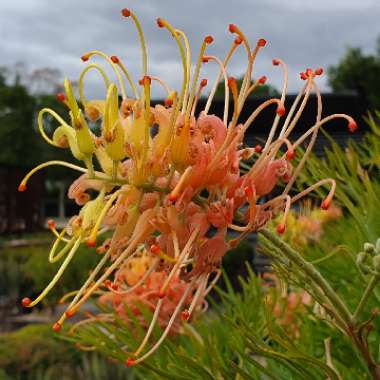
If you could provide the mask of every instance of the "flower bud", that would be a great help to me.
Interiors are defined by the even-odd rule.
[[[111,133],[111,141],[107,141],[106,148],[105,148],[108,155],[113,161],[120,161],[125,158],[126,154],[125,147],[125,133],[123,128],[119,120],[115,125]]]
[[[87,202],[82,208],[79,215],[82,217],[82,221],[81,228],[85,231],[89,232],[92,228],[104,207],[105,203],[104,198],[104,194],[101,192],[96,198]]]
[[[369,243],[365,243],[364,246],[364,250],[366,253],[370,253],[370,254],[374,252],[375,250],[375,246],[373,244]]]
[[[76,134],[75,130],[71,127],[66,125],[62,125],[55,130],[53,134],[53,140],[57,147],[66,148],[68,145],[74,157],[79,160],[84,160],[84,155],[79,149],[77,141]]]
[[[86,155],[91,155],[94,153],[95,147],[93,139],[88,125],[81,110],[79,110],[78,115],[76,120],[74,120],[75,125],[76,137],[78,145],[80,152]]]
[[[374,256],[372,261],[373,267],[375,271],[380,272],[380,255],[375,255],[377,256]]]
[[[64,86],[66,94],[67,102],[68,107],[69,107],[74,119],[76,119],[78,115],[79,111],[79,108],[76,100],[74,94],[73,89],[71,83],[68,79],[64,79]]]
[[[104,101],[100,100],[91,100],[86,103],[85,108],[85,113],[88,118],[93,122],[95,122],[101,117],[104,115],[105,103]]]
[[[116,85],[111,84],[108,89],[106,102],[105,106],[105,110],[102,134],[106,144],[105,148],[108,155],[112,160],[116,161],[120,161],[125,158],[126,154],[124,147],[126,141],[124,128],[123,128],[119,119],[118,94]]]
[[[380,253],[380,238],[378,238],[375,245],[375,249],[376,253]]]
[[[368,254],[365,252],[359,252],[356,259],[356,264],[362,272],[362,273],[367,274],[369,273],[369,266],[366,264],[365,263]]]
[[[365,261],[367,257],[367,253],[365,252],[359,252],[356,259],[356,265],[360,267]]]

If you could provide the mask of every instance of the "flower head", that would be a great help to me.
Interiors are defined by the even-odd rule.
[[[132,11],[124,8],[122,15],[135,24],[141,45],[142,71],[138,84],[134,82],[121,58],[95,50],[85,53],[82,58],[86,65],[79,79],[79,103],[74,95],[70,82],[65,80],[65,93],[58,96],[66,106],[70,119],[69,124],[51,109],[43,109],[38,116],[39,129],[44,139],[54,147],[71,150],[74,157],[82,162],[81,166],[61,161],[51,161],[40,165],[27,174],[20,185],[20,191],[25,190],[28,179],[37,171],[50,165],[62,165],[81,172],[81,176],[70,187],[68,195],[83,207],[62,231],[51,228],[57,237],[49,256],[51,262],[64,259],[54,279],[36,299],[23,302],[26,307],[33,307],[47,294],[62,275],[81,244],[96,247],[99,234],[108,233],[109,237],[97,250],[102,256],[84,284],[75,294],[66,312],[57,322],[59,326],[96,292],[103,292],[101,300],[110,301],[119,315],[123,315],[123,305],[147,305],[154,313],[150,324],[142,320],[148,331],[142,343],[128,363],[137,364],[153,353],[173,328],[177,329],[181,318],[186,321],[196,312],[203,309],[204,298],[218,278],[222,259],[226,252],[248,234],[261,228],[278,214],[282,215],[278,231],[284,233],[290,207],[295,202],[320,186],[330,186],[330,191],[323,203],[325,209],[330,204],[335,188],[333,179],[325,179],[295,195],[290,190],[310,153],[321,126],[336,118],[347,119],[351,131],[357,126],[350,116],[339,114],[321,118],[321,96],[315,79],[323,71],[307,69],[302,76],[306,83],[289,110],[284,105],[288,80],[287,66],[278,58],[272,63],[282,68],[284,83],[281,96],[264,101],[245,121],[241,120],[241,112],[248,96],[268,79],[263,76],[256,80],[252,79],[255,60],[267,41],[260,38],[252,48],[244,33],[234,24],[228,28],[235,36],[225,58],[221,59],[208,53],[214,38],[206,36],[201,44],[195,67],[191,70],[189,43],[185,34],[161,18],[157,20],[157,25],[170,35],[177,47],[182,65],[182,87],[174,91],[160,78],[149,74],[146,44],[140,23]],[[244,135],[265,108],[273,108],[273,122],[264,146],[244,147]],[[317,120],[304,135],[291,143],[292,134],[313,90],[317,96]],[[106,91],[103,99],[88,100],[84,95],[83,84],[87,73],[95,70],[103,77]],[[247,67],[240,89],[235,78],[228,77],[227,70],[231,57],[237,49],[244,49],[247,55]],[[203,110],[196,115],[198,101],[209,81],[200,78],[203,63],[216,64],[217,74]],[[223,115],[211,115],[210,110],[219,82],[225,83],[225,105]],[[168,94],[162,105],[151,106],[151,86],[160,85]],[[162,337],[144,353],[156,322],[164,329]],[[59,125],[50,138],[43,127],[45,114],[52,116]],[[295,166],[291,163],[300,145],[306,143],[306,151]],[[94,59],[102,60],[113,70],[115,80],[111,79]],[[92,128],[93,121],[101,122],[101,134],[95,135]],[[284,184],[279,194],[272,196],[272,190],[280,183]],[[231,241],[227,237],[231,229],[239,235]],[[91,199],[89,189],[97,195]],[[230,110],[230,97],[234,104]]]

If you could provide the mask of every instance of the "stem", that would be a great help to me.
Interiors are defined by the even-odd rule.
[[[354,323],[357,319],[357,318],[363,310],[371,294],[376,286],[380,280],[380,275],[374,274],[368,284],[354,313],[352,319]]]
[[[90,155],[91,156],[87,156],[84,161],[88,169],[88,177],[91,179],[93,179],[95,175],[95,173],[92,160],[92,156]]]
[[[112,170],[112,181],[116,181],[117,179],[118,171],[119,161],[113,161]]]
[[[304,259],[298,252],[293,249],[276,235],[268,229],[262,229],[260,232],[269,240],[276,246],[280,248],[287,257],[304,271],[322,290],[331,303],[336,309],[345,321],[349,324],[352,319],[351,313],[341,299],[336,293],[331,286],[323,277],[317,269],[311,264]]]
[[[315,287],[310,286],[314,289],[306,291],[314,298],[316,302],[320,304],[326,311],[335,321],[339,330],[345,333],[349,328],[347,325],[348,323],[335,308],[331,301],[325,294],[319,286]],[[265,243],[272,251],[268,254],[277,261],[277,265],[281,265],[282,267],[289,268],[290,266],[290,262],[289,258],[285,258],[282,254],[283,252],[267,239],[262,236],[261,238]],[[305,273],[301,273],[302,277],[301,284],[303,280],[309,282],[307,276],[305,276]],[[290,269],[289,271],[294,271],[294,269]]]
[[[351,340],[365,362],[368,370],[374,380],[380,380],[380,366],[376,363],[371,354],[367,340],[367,336],[364,337],[362,333],[363,328],[356,322],[356,318],[363,309],[370,295],[380,279],[380,275],[374,275],[371,279],[355,311],[353,317],[347,307],[320,273],[312,264],[304,260],[302,256],[281,239],[274,233],[267,229],[263,229],[259,232],[266,238],[288,258],[292,262],[300,268],[305,274],[309,276],[311,280],[310,285],[314,282],[321,290],[334,308],[338,315],[345,323],[344,329],[346,334]]]
[[[375,362],[369,350],[368,344],[360,335],[356,329],[355,330],[351,330],[349,335],[351,339],[362,356],[373,379],[374,380],[380,380],[380,369],[379,365]]]

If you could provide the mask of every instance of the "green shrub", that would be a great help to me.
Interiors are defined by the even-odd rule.
[[[45,244],[34,245],[31,241],[31,245],[20,247],[5,247],[0,248],[0,271],[3,275],[0,278],[0,294],[10,299],[13,303],[25,296],[32,297],[38,295],[41,290],[49,283],[59,268],[61,261],[53,264],[49,263],[48,259],[48,255],[53,239],[52,235],[47,233],[38,235],[38,239],[47,243]],[[94,267],[100,258],[94,249],[89,249],[83,244],[78,250],[75,256],[62,277],[57,284],[54,291],[50,293],[41,303],[46,306],[53,306],[66,293],[80,287],[86,279],[90,270]]]
[[[30,325],[15,332],[0,335],[0,367],[3,371],[0,375],[1,380],[9,379],[18,380],[37,380],[60,379],[64,380],[89,379],[93,380],[124,379],[132,379],[127,369],[123,366],[108,362],[107,359],[102,358],[93,353],[84,353],[78,350],[75,346],[68,342],[64,341],[52,331],[50,325]]]

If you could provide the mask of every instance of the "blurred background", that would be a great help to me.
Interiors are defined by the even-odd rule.
[[[47,220],[53,218],[61,225],[78,210],[66,196],[67,188],[75,177],[73,173],[62,169],[46,170],[32,178],[25,193],[17,193],[18,182],[33,166],[51,159],[72,159],[63,152],[48,145],[41,139],[36,126],[37,113],[41,108],[50,107],[63,116],[65,111],[55,94],[61,91],[63,79],[67,77],[75,83],[84,67],[80,57],[87,51],[95,49],[121,57],[136,80],[141,76],[141,53],[136,32],[132,24],[120,16],[120,8],[132,8],[141,21],[148,45],[149,73],[160,77],[176,88],[180,87],[181,69],[177,49],[171,37],[156,26],[156,17],[162,17],[185,32],[190,40],[194,62],[204,36],[211,33],[215,42],[209,47],[209,52],[223,58],[233,38],[228,31],[228,23],[236,23],[254,45],[258,38],[265,38],[268,42],[256,61],[253,77],[268,76],[268,82],[249,98],[243,118],[267,97],[278,94],[282,85],[281,71],[272,65],[272,58],[282,58],[289,66],[289,103],[303,86],[298,74],[308,68],[324,67],[324,75],[318,79],[324,98],[324,114],[347,113],[356,119],[361,130],[353,137],[360,140],[367,127],[363,118],[369,110],[380,109],[380,2],[376,0],[341,0],[335,1],[271,0],[203,1],[180,2],[173,0],[120,1],[66,0],[55,2],[44,0],[1,0],[0,5],[0,282],[0,368],[7,368],[7,372],[0,372],[0,378],[30,378],[30,358],[36,343],[44,346],[37,363],[62,361],[62,356],[51,357],[48,353],[57,349],[56,342],[40,336],[51,336],[50,330],[44,323],[50,322],[57,311],[58,296],[80,285],[95,260],[85,249],[41,309],[28,314],[19,306],[22,296],[37,294],[55,272],[56,266],[47,264],[46,254],[52,239],[45,229]],[[93,371],[98,362],[91,357],[82,358],[71,346],[59,345],[69,367],[74,363],[77,371]],[[247,135],[247,144],[260,143],[268,131],[271,115],[264,112]],[[106,95],[100,78],[96,74],[87,76],[85,92],[88,98],[102,98]],[[245,49],[239,49],[229,68],[229,74],[238,78],[243,76],[246,63]],[[315,117],[315,105],[312,99],[299,124],[298,134],[312,124]],[[349,133],[340,123],[331,126],[328,131],[340,145],[344,145]],[[209,89],[216,74],[215,66],[208,64],[202,68],[201,77],[209,80]],[[212,111],[217,114],[221,113],[224,95],[222,89]],[[321,156],[328,141],[322,135],[315,149]],[[160,100],[165,94],[153,89],[153,99]],[[97,371],[101,379],[102,368]],[[27,329],[18,330],[27,324]]]

